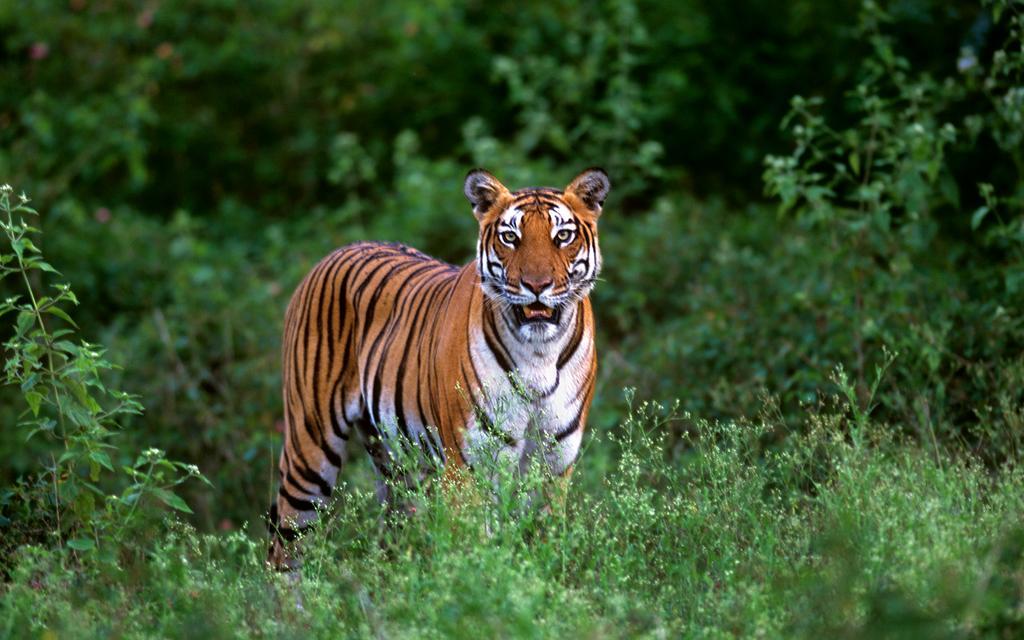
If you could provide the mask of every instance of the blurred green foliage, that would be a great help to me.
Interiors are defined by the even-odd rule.
[[[881,399],[884,416],[924,440],[964,441],[998,461],[1016,445],[1020,400],[1019,244],[1012,238],[1013,202],[970,227],[970,212],[985,204],[974,182],[983,174],[993,197],[1011,197],[1022,182],[1012,88],[1020,77],[1011,60],[989,69],[1011,23],[972,3],[899,2],[886,6],[810,2],[404,3],[368,6],[264,1],[242,5],[211,0],[137,4],[75,1],[59,6],[43,1],[0,6],[0,176],[31,193],[42,211],[47,256],[74,279],[85,336],[102,341],[125,367],[118,384],[142,397],[149,413],[130,425],[142,444],[160,446],[177,458],[202,462],[221,493],[192,496],[205,527],[254,517],[269,488],[280,412],[278,355],[282,308],[305,270],[332,247],[362,238],[404,241],[456,263],[471,256],[475,227],[458,187],[467,167],[487,165],[511,185],[564,182],[583,165],[604,164],[616,183],[602,230],[607,279],[595,292],[602,337],[602,388],[595,411],[595,428],[611,427],[622,409],[616,388],[629,382],[653,397],[677,397],[702,417],[730,418],[757,413],[766,394],[780,397],[783,414],[818,398],[835,363],[845,363],[860,386],[885,346],[900,354]],[[797,151],[770,160],[765,178],[788,212],[777,216],[757,198],[760,157],[786,148],[791,135]],[[32,468],[38,450],[5,443],[7,482]]]
[[[74,285],[83,337],[108,346],[107,358],[124,366],[104,379],[141,397],[146,414],[126,420],[116,464],[133,465],[133,452],[152,445],[200,466],[216,488],[182,487],[199,530],[230,529],[258,519],[273,489],[280,414],[279,350],[283,307],[308,267],[335,246],[363,238],[402,241],[451,262],[471,257],[477,227],[460,192],[468,168],[486,166],[511,186],[564,183],[585,165],[604,165],[614,185],[600,228],[606,271],[594,294],[599,326],[600,381],[590,427],[595,434],[618,433],[627,414],[620,387],[634,385],[643,398],[679,399],[685,416],[657,424],[665,436],[657,455],[683,466],[724,435],[706,423],[743,424],[746,416],[769,415],[750,447],[761,462],[803,441],[834,394],[844,392],[850,411],[891,440],[878,465],[859,459],[834,486],[827,456],[799,467],[805,478],[777,480],[796,492],[849,491],[791,530],[782,515],[771,533],[839,559],[817,578],[815,562],[777,579],[806,611],[770,630],[873,636],[865,613],[929,632],[949,621],[935,610],[966,611],[992,622],[1005,602],[1019,602],[1019,583],[993,579],[993,605],[988,582],[972,594],[920,596],[938,573],[978,575],[941,556],[966,529],[949,528],[931,564],[894,586],[879,566],[895,555],[910,563],[916,528],[899,548],[885,546],[885,528],[916,510],[884,511],[905,490],[930,501],[920,482],[951,483],[958,473],[980,495],[984,470],[1006,475],[1012,494],[1024,435],[1024,25],[1020,0],[840,2],[726,0],[550,2],[292,2],[29,0],[0,4],[0,179],[32,194],[41,212],[45,255]],[[47,447],[6,433],[0,440],[0,484],[36,471]],[[589,495],[603,495],[619,448],[597,436],[577,475]],[[1019,545],[991,527],[976,541],[1008,554],[1006,574],[1019,576]],[[764,594],[754,568],[749,581],[728,594],[751,613]],[[744,506],[771,511],[750,496],[773,492],[775,479],[750,476]],[[673,478],[689,485],[754,471],[737,466]],[[835,629],[812,615],[823,601],[848,604]],[[757,556],[735,522],[728,561]],[[0,420],[15,424],[18,389],[0,390]],[[587,605],[640,617],[623,602]],[[837,438],[850,437],[850,421],[829,422]],[[679,526],[713,527],[672,510]],[[704,589],[722,590],[724,564]],[[865,499],[877,518],[857,519]],[[941,503],[957,511],[952,488]],[[889,493],[873,499],[874,480]],[[620,575],[650,570],[640,563]]]

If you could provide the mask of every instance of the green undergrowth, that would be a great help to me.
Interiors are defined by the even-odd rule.
[[[615,436],[593,437],[571,488],[565,517],[529,508],[529,497],[541,479],[529,474],[494,500],[453,506],[440,492],[414,492],[419,509],[397,521],[383,518],[367,484],[346,488],[305,541],[305,564],[299,581],[266,569],[263,532],[200,533],[179,522],[153,543],[146,559],[128,565],[76,564],[58,551],[22,546],[0,601],[3,636],[37,637],[52,631],[58,637],[292,637],[300,633],[318,637],[720,637],[1011,637],[1024,630],[1024,474],[1014,466],[988,470],[970,457],[904,446],[890,438],[891,428],[846,417],[837,405],[805,412],[806,432],[767,450],[761,444],[777,427],[770,410],[757,420],[717,424],[697,419],[688,454],[668,463],[664,423],[683,417],[651,402],[634,405]]]

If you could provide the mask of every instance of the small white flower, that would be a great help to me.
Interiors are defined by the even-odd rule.
[[[957,69],[961,72],[965,72],[976,66],[978,61],[972,51],[966,51],[957,59]]]
[[[9,193],[13,191],[13,188],[8,184],[3,184],[0,188],[0,192]]]

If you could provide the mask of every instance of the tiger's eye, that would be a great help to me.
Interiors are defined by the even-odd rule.
[[[559,231],[556,235],[556,240],[560,243],[568,243],[572,239],[573,235],[572,230],[564,229]]]
[[[500,238],[504,243],[512,245],[517,241],[517,235],[512,232],[503,232],[500,234]]]

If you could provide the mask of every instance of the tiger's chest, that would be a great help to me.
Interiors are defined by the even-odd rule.
[[[489,344],[483,332],[470,333],[470,351],[481,385],[473,394],[474,410],[465,424],[464,453],[472,465],[486,458],[495,458],[524,467],[536,456],[541,457],[553,473],[560,474],[575,461],[582,439],[582,419],[589,397],[587,393],[593,355],[593,332],[588,327],[580,336],[568,331],[563,339],[544,344],[506,342],[505,359],[496,356],[493,344]]]

